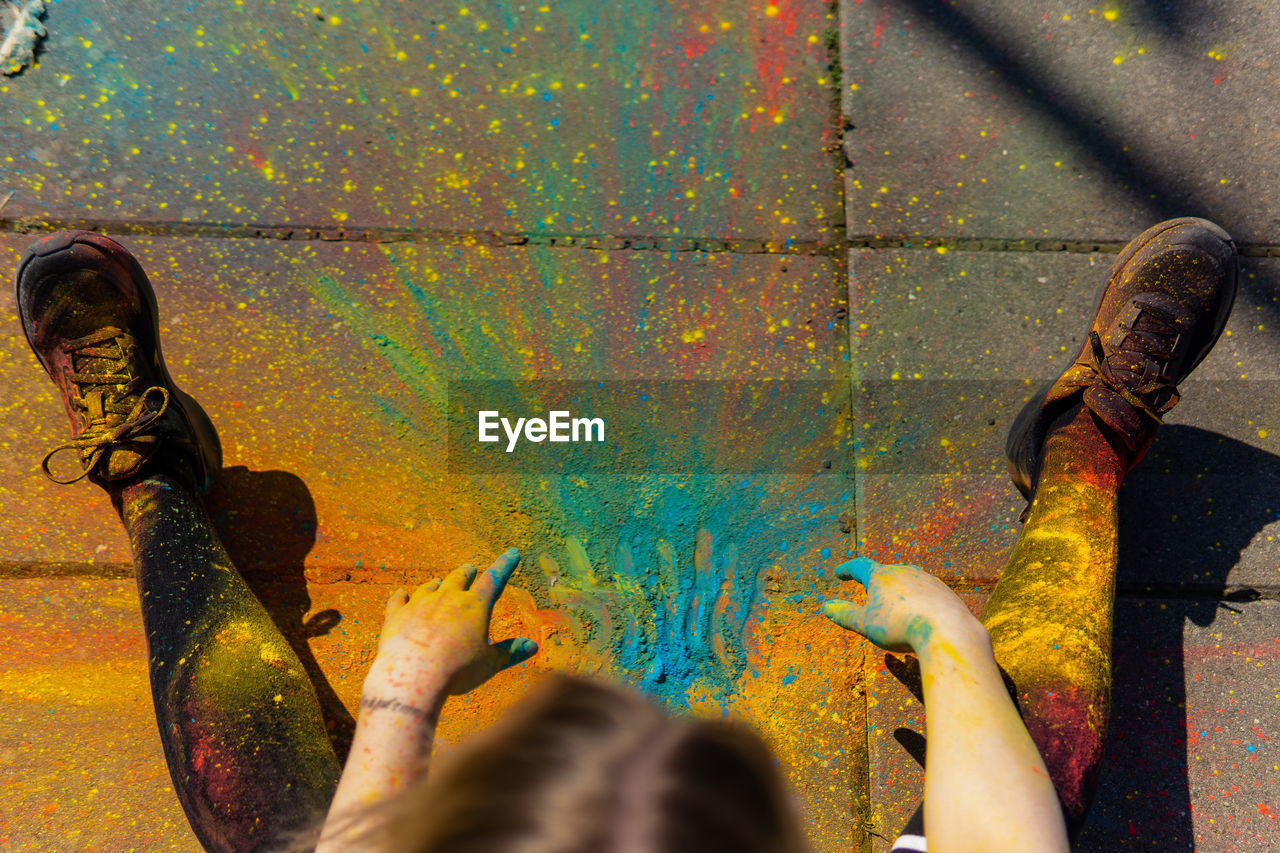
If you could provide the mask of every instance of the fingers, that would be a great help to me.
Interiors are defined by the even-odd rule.
[[[448,574],[440,584],[439,590],[465,590],[469,589],[477,574],[477,568],[471,564],[466,564]]]
[[[484,653],[469,664],[452,679],[448,688],[450,693],[454,695],[464,694],[486,682],[493,676],[504,669],[523,663],[534,655],[538,649],[537,643],[525,638],[513,638],[489,645]]]
[[[471,589],[481,596],[490,606],[498,599],[519,562],[520,554],[516,548],[511,548],[499,556],[495,561],[475,582]]]
[[[477,593],[490,605],[500,596],[506,584],[519,562],[520,554],[516,548],[510,548],[499,557],[477,580],[478,570],[473,564],[466,564],[451,572],[442,580],[432,579],[416,589],[412,598],[416,599],[429,592],[450,590],[457,591],[471,590]],[[406,595],[397,607],[410,600]],[[388,613],[392,612],[391,602],[388,602]]]
[[[822,614],[841,627],[866,636],[864,608],[858,606],[846,601],[833,599],[822,603]]]
[[[539,649],[537,643],[527,638],[513,638],[492,644],[490,648],[495,664],[495,672],[520,664],[533,657]]]
[[[437,578],[433,578],[418,586],[413,593],[408,599],[408,603],[415,603],[421,600],[426,594],[434,592],[440,588],[442,581]]]
[[[392,592],[387,601],[385,614],[385,618],[389,618],[393,613],[408,602],[410,598],[409,594],[401,587]]]
[[[845,562],[837,566],[834,571],[836,577],[842,580],[856,580],[865,586],[869,583],[872,572],[882,565],[866,557],[860,557]]]

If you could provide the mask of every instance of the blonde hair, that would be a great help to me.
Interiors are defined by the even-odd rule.
[[[512,711],[504,721],[471,741],[387,806],[379,831],[380,849],[397,853],[741,853],[802,853],[806,848],[789,791],[766,744],[745,726],[722,722],[673,718],[633,690],[576,678],[555,675]]]

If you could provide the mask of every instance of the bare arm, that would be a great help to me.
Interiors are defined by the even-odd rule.
[[[864,557],[837,567],[837,576],[859,580],[868,590],[864,608],[839,599],[824,603],[823,612],[827,617],[890,651],[915,651],[921,664],[929,742],[925,786],[925,825],[930,853],[987,853],[1004,849],[1065,853],[1069,848],[1059,802],[1044,764],[1005,688],[985,628],[943,583],[913,566],[882,566]]]
[[[521,663],[536,653],[537,645],[523,637],[490,645],[487,638],[492,609],[519,561],[519,553],[511,548],[483,573],[467,565],[438,580],[428,581],[410,596],[401,589],[391,595],[376,658],[364,682],[359,717],[349,758],[341,776],[316,853],[373,853],[381,850],[375,839],[360,838],[369,825],[361,819],[373,805],[397,794],[424,772],[433,743],[436,725],[447,696],[470,691],[504,668]]]

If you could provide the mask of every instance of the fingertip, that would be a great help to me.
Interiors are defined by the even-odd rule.
[[[505,577],[509,577],[514,571],[521,559],[521,555],[518,549],[512,547],[503,552],[497,559],[493,568],[497,570]]]
[[[823,603],[822,609],[823,615],[837,625],[844,629],[858,631],[860,608],[848,601],[834,599]]]
[[[466,590],[470,588],[477,575],[477,570],[473,564],[467,563],[449,572],[439,586],[440,590]]]
[[[497,645],[504,648],[506,660],[501,668],[513,667],[521,664],[533,657],[538,652],[538,644],[527,638],[514,638]]]
[[[389,596],[386,602],[385,608],[387,617],[407,604],[410,599],[409,595],[404,588],[396,588]]]
[[[843,580],[856,580],[865,586],[869,580],[871,573],[881,565],[868,557],[859,557],[840,564],[834,570],[836,577]]]
[[[513,547],[508,549],[500,556],[498,561],[503,567],[505,571],[509,574],[514,571],[521,559],[521,552],[517,549]]]

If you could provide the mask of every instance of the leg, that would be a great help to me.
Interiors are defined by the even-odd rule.
[[[72,439],[45,456],[43,470],[57,483],[86,478],[107,489],[131,539],[150,661],[150,678],[161,739],[175,789],[198,838],[210,852],[245,853],[278,847],[280,836],[324,815],[340,771],[326,733],[315,692],[298,658],[230,562],[198,498],[222,464],[217,434],[203,409],[174,385],[161,356],[154,292],[137,261],[117,242],[85,231],[50,234],[29,247],[18,266],[17,297],[24,332],[38,359],[58,388],[72,427]],[[78,456],[78,470],[60,479],[53,461]]]
[[[1103,431],[1086,407],[1079,406],[1065,414],[1048,432],[1036,495],[1022,532],[984,610],[982,620],[990,634],[997,663],[1014,686],[1011,692],[1029,733],[1041,753],[1057,791],[1071,832],[1079,830],[1096,789],[1109,713],[1111,674],[1111,636],[1117,560],[1117,493],[1125,470],[1123,453]],[[894,842],[893,853],[925,849],[922,803]]]
[[[1036,495],[1023,531],[985,609],[982,620],[990,632],[997,661],[1015,686],[1015,699],[1029,731],[1044,758],[1071,826],[1077,827],[1083,819],[1096,787],[1109,711],[1111,672],[1111,636],[1117,556],[1117,493],[1125,469],[1121,454],[1083,405],[1061,419],[1047,437]]]
[[[209,851],[268,850],[282,835],[322,816],[331,800],[340,769],[327,737],[316,694],[299,660],[227,557],[187,476],[150,465],[151,472],[111,494],[132,543],[148,650],[153,699],[163,747],[178,796],[197,836]]]
[[[1135,238],[1121,253],[1099,297],[1092,324],[1072,365],[1028,402],[1012,424],[1006,447],[1014,483],[1031,502],[1023,531],[982,616],[1027,728],[1041,752],[1058,793],[1072,834],[1081,827],[1096,788],[1109,712],[1111,672],[1111,635],[1117,564],[1117,498],[1121,479],[1145,454],[1163,417],[1179,400],[1177,387],[1208,353],[1222,331],[1234,299],[1237,276],[1236,249],[1228,235],[1210,222],[1189,218],[1162,222]],[[908,827],[921,825],[919,809]]]
[[[1223,230],[1203,220],[1181,219],[1157,224],[1130,243],[1121,253],[1099,297],[1095,315],[1075,362],[1026,405],[1011,427],[1007,448],[1014,483],[1032,501],[1021,536],[982,617],[1030,734],[1041,751],[1073,833],[1081,827],[1096,788],[1109,712],[1111,672],[1111,634],[1117,567],[1117,498],[1122,477],[1140,460],[1152,442],[1162,418],[1179,400],[1177,387],[1205,357],[1221,333],[1234,299],[1238,269],[1234,244]]]

